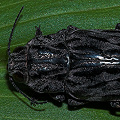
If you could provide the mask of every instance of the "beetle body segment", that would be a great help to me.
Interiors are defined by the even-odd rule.
[[[28,76],[29,78],[27,84],[32,88],[38,92],[51,93],[64,92],[64,79],[66,75],[68,70],[67,71],[68,57],[67,59],[68,51],[67,52],[66,47],[63,43],[63,41],[59,41],[59,44],[51,44],[50,40],[47,38],[41,36],[41,37],[37,39],[37,38],[32,39],[27,45],[29,49],[28,50]],[[61,46],[62,44],[62,48],[59,47],[59,45]]]
[[[120,60],[120,31],[118,30],[82,30],[72,27],[68,28],[73,30],[67,30],[70,31],[67,36],[66,38],[66,42],[70,52],[70,61],[71,61],[69,74],[66,85],[68,89],[68,93],[75,99],[90,101],[112,101],[116,100],[119,101],[120,97],[119,91],[120,89]]]

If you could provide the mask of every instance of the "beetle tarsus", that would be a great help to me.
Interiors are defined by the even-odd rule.
[[[110,101],[110,105],[114,108],[120,108],[120,102],[118,101],[114,102],[113,100],[111,103]]]

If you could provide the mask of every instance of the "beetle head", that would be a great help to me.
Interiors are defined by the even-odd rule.
[[[27,48],[25,47],[19,47],[14,50],[12,54],[10,51],[10,46],[13,33],[14,30],[18,19],[24,7],[24,5],[19,12],[19,13],[16,18],[14,24],[9,38],[8,49],[8,57],[9,55],[8,64],[9,80],[15,89],[23,95],[30,101],[31,101],[31,104],[41,104],[46,103],[46,101],[44,102],[39,102],[25,94],[22,90],[19,89],[15,83],[13,79],[13,77],[17,77],[19,79],[14,79],[16,80],[20,82],[21,82],[25,83],[26,81],[24,80],[27,80],[27,53],[26,55]]]
[[[26,47],[18,47],[13,51],[14,52],[10,54],[8,62],[8,69],[9,75],[13,77],[14,79],[15,77],[14,81],[15,80],[18,82],[26,82],[27,78],[27,60]]]

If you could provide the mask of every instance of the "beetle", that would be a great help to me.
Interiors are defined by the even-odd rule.
[[[120,103],[119,105],[120,97],[120,23],[117,24],[114,30],[104,30],[98,29],[94,30],[86,30],[80,29],[71,25],[66,28],[68,29],[63,29],[54,34],[43,36],[40,27],[36,27],[36,32],[35,37],[28,42],[25,46],[15,48],[12,54],[10,51],[10,45],[14,29],[17,21],[24,7],[22,7],[14,23],[10,36],[8,46],[8,67],[9,79],[12,84],[18,92],[22,94],[31,101],[32,104],[42,104],[48,102],[46,101],[40,102],[30,97],[18,88],[14,81],[23,83],[28,86],[36,92],[41,93],[49,93],[53,98],[59,102],[63,102],[66,98],[68,101],[68,105],[73,106],[77,106],[85,104],[87,102],[97,101],[110,102],[112,107],[120,108]]]

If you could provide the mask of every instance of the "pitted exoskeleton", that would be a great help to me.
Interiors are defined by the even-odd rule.
[[[47,102],[39,102],[29,97],[23,92],[15,85],[14,80],[18,82],[22,82],[28,86],[36,92],[41,93],[49,93],[56,101],[63,102],[66,98],[68,101],[68,105],[74,106],[78,106],[83,104],[87,102],[96,101],[105,101],[110,102],[113,107],[120,107],[119,103],[120,99],[120,29],[120,24],[117,24],[115,30],[82,30],[70,25],[65,29],[61,30],[54,34],[43,36],[40,27],[36,27],[36,32],[35,37],[28,42],[25,46],[16,48],[11,54],[10,51],[10,45],[13,32],[15,25],[20,14],[23,8],[22,8],[17,17],[13,26],[9,41],[8,48],[8,53],[9,57],[8,64],[8,70],[10,77],[9,77],[11,82],[15,88],[32,102],[32,104],[41,104]]]

